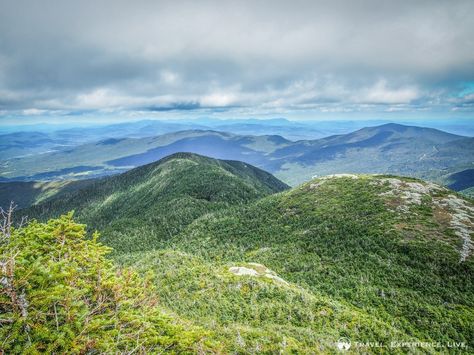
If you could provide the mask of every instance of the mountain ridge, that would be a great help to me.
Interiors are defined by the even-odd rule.
[[[212,130],[201,130],[181,131],[160,136],[140,139],[131,138],[108,140],[106,145],[102,141],[40,156],[10,160],[0,162],[3,171],[2,178],[26,180],[45,179],[71,179],[88,178],[119,173],[134,167],[152,162],[174,153],[182,151],[188,151],[220,159],[245,161],[270,172],[287,183],[294,186],[316,175],[320,176],[337,173],[390,173],[398,175],[417,177],[448,185],[450,175],[473,167],[474,138],[459,136],[434,129],[394,124],[387,124],[381,126],[369,127],[344,135],[337,135],[315,140],[288,141],[280,136],[271,135],[263,136],[244,136]],[[466,189],[474,186],[473,180]]]
[[[199,216],[220,209],[244,203],[289,188],[288,186],[268,173],[246,163],[234,161],[224,161],[189,153],[177,153],[153,163],[141,166],[119,175],[99,179],[79,190],[67,193],[26,209],[20,210],[19,214],[43,220],[74,210],[78,220],[87,224],[91,228],[101,230],[106,240],[112,243],[116,251],[122,252],[146,248],[174,234]],[[136,240],[127,236],[125,232],[139,233],[140,225],[152,225],[152,230],[143,238]]]
[[[474,271],[473,242],[474,204],[445,188],[416,179],[402,178],[396,176],[340,174],[316,179],[287,191],[258,200],[231,212],[223,211],[197,219],[178,236],[168,242],[167,247],[202,258],[207,262],[230,266],[239,264],[250,268],[254,265],[264,265],[284,280],[339,301],[348,303],[392,325],[397,329],[427,341],[445,341],[456,339],[472,346],[474,287],[472,276]]]

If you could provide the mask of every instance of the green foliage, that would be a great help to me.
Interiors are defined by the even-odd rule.
[[[356,179],[346,178],[330,179],[319,185],[317,180],[285,193],[274,195],[237,209],[223,211],[199,219],[179,236],[170,240],[165,246],[180,250],[200,257],[207,262],[217,265],[232,263],[253,262],[264,264],[286,280],[314,294],[321,294],[335,301],[346,302],[378,320],[389,324],[402,333],[424,341],[461,342],[474,346],[474,262],[471,256],[464,263],[459,263],[460,238],[433,217],[435,209],[430,199],[424,199],[421,205],[413,205],[408,213],[391,212],[389,203],[394,203],[382,195],[391,188],[376,184],[378,178],[366,176]],[[368,336],[364,333],[352,334],[353,340],[366,341]],[[342,332],[344,325],[340,323],[335,327]]]
[[[83,180],[71,181],[64,180],[60,181],[36,182],[0,182],[0,207],[7,208],[12,201],[20,208],[24,208],[47,201],[83,188],[92,183],[92,180]]]
[[[318,292],[312,292],[298,285],[262,277],[237,276],[228,271],[236,263],[218,263],[208,262],[199,257],[173,250],[161,250],[144,253],[136,253],[120,256],[120,261],[128,265],[132,265],[141,271],[153,270],[157,293],[165,306],[206,328],[214,329],[219,341],[227,351],[245,353],[313,353],[315,349],[326,353],[334,351],[334,345],[341,336],[348,336],[353,339],[362,338],[366,341],[388,341],[395,339],[414,340],[389,324],[383,322],[353,306],[340,302],[336,302]]]
[[[137,352],[144,353],[152,351],[191,352],[207,348],[205,333],[196,328],[185,328],[157,305],[156,293],[148,278],[139,277],[136,272],[126,269],[116,269],[106,255],[111,249],[97,242],[97,234],[90,240],[85,238],[84,226],[74,222],[70,214],[44,224],[32,221],[27,227],[13,230],[11,236],[3,241],[0,250],[2,257],[2,286],[0,297],[1,322],[0,327],[1,350],[8,353],[56,353]]]
[[[462,342],[474,347],[474,261],[472,255],[460,263],[461,240],[451,225],[452,215],[434,201],[454,195],[450,190],[438,190],[420,194],[418,203],[410,203],[395,193],[386,176],[366,176],[318,179],[288,191],[272,194],[286,187],[270,176],[243,163],[219,161],[188,154],[180,154],[160,162],[134,170],[120,176],[102,180],[78,192],[19,213],[44,218],[72,209],[77,211],[79,220],[101,230],[104,243],[118,250],[111,254],[114,261],[143,273],[150,272],[152,277],[141,283],[160,301],[160,305],[195,326],[212,330],[206,338],[216,342],[224,353],[290,353],[335,352],[334,342],[342,337],[361,342],[417,341],[432,342]],[[230,267],[255,265],[251,263],[263,264],[286,281],[260,276],[236,276],[229,271]],[[428,185],[416,179],[399,178],[401,184]],[[471,209],[473,201],[463,200]],[[404,352],[410,349],[389,349]]]
[[[113,247],[117,253],[142,250],[148,250],[159,246],[160,242],[179,232],[197,218],[207,213],[223,209],[235,205],[239,205],[288,188],[285,184],[266,172],[241,162],[223,161],[186,153],[179,153],[152,164],[135,169],[121,175],[100,180],[84,189],[60,199],[51,201],[21,212],[21,214],[42,219],[53,218],[59,214],[74,210],[79,221],[86,223],[92,230],[99,229],[104,237],[103,242]]]

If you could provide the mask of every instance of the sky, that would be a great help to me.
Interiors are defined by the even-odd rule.
[[[240,1],[80,0],[0,0],[0,123],[70,120],[130,120],[139,118],[246,117],[283,117],[299,119],[444,118],[474,118],[474,0],[386,1],[382,0]]]

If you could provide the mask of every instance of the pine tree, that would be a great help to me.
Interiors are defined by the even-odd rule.
[[[44,223],[33,221],[26,226],[18,228],[11,227],[11,211],[6,214],[0,249],[1,260],[0,319],[0,349],[7,353],[84,353],[88,352],[139,353],[159,352],[165,350],[172,352],[194,352],[201,348],[209,350],[205,332],[196,328],[186,329],[176,320],[165,314],[159,306],[149,277],[143,277],[130,270],[116,268],[106,256],[111,248],[101,245],[97,240],[99,236],[96,232],[90,240],[86,238],[85,226],[74,222],[72,213]]]

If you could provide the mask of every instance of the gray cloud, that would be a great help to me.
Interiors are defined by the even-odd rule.
[[[213,1],[40,1],[5,0],[0,3],[0,110],[7,112],[18,110],[141,110],[145,108],[157,110],[242,109],[252,112],[287,112],[293,110],[340,111],[381,109],[395,110],[427,108],[437,110],[469,109],[471,91],[466,91],[474,81],[474,1],[461,1],[241,1],[235,2]]]

